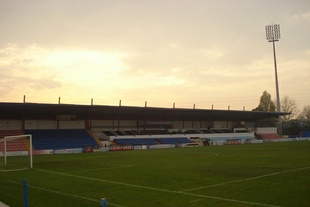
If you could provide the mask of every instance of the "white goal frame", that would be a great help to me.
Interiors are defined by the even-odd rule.
[[[29,141],[30,147],[28,154],[28,155],[30,159],[29,168],[32,169],[33,167],[33,155],[32,150],[33,152],[32,147],[32,136],[31,134],[27,134],[25,135],[8,136],[5,136],[4,139],[4,163],[5,167],[7,164],[7,140],[10,139],[14,140],[15,139],[25,138],[29,137]]]

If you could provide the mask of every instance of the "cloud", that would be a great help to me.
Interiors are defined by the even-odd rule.
[[[108,88],[119,85],[119,71],[124,69],[121,59],[122,54],[118,53],[86,50],[78,50],[50,49],[32,45],[27,47],[23,47],[11,44],[0,50],[0,74],[2,78],[0,82],[0,91],[10,97],[29,93],[36,97],[54,96],[58,94],[68,95],[71,93],[83,93],[88,87],[95,88],[97,87]]]
[[[54,88],[59,85],[55,79],[55,74],[51,73],[47,68],[41,65],[38,61],[47,54],[42,53],[42,49],[35,46],[31,46],[26,48],[20,48],[15,45],[9,45],[5,48],[0,51],[0,61],[1,73],[4,75],[2,79],[3,82],[14,82],[16,86],[31,86],[35,82],[42,82],[41,87],[48,88]]]
[[[126,2],[110,1],[96,1],[92,4],[81,1],[50,2],[30,1],[26,3],[17,3],[11,0],[4,4],[0,14],[0,22],[3,32],[0,39],[0,87],[2,99],[8,101],[25,94],[44,102],[59,96],[65,97],[73,103],[80,103],[93,97],[102,104],[117,103],[119,99],[130,100],[131,104],[142,103],[146,100],[156,106],[155,102],[160,106],[176,101],[191,106],[193,102],[208,106],[212,103],[227,105],[232,102],[241,107],[249,104],[255,107],[262,91],[266,90],[272,94],[275,88],[272,49],[272,45],[265,40],[265,26],[271,21],[281,24],[282,39],[277,44],[277,54],[281,95],[299,94],[305,101],[301,104],[310,102],[307,96],[309,73],[309,1],[295,2],[283,2],[280,6],[275,2],[265,2],[257,1],[251,2],[179,1],[147,1]]]
[[[306,12],[293,15],[293,18],[303,20],[309,21],[310,19],[310,11],[308,11]]]
[[[305,19],[306,19],[310,20],[310,11],[307,12],[302,14],[301,16]]]

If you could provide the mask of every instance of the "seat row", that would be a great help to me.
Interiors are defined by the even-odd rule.
[[[54,150],[59,149],[82,148],[86,148],[88,146],[98,147],[98,143],[95,140],[86,130],[80,129],[62,129],[60,130],[25,130],[25,134],[26,133],[32,134],[33,146],[35,150],[39,150],[52,149]]]
[[[179,137],[181,138],[139,138],[121,139],[122,138],[114,139],[114,141],[115,143],[121,145],[149,145],[168,144],[176,144],[191,143],[191,142],[188,138],[184,137]]]

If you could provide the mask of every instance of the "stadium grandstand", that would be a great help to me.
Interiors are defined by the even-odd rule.
[[[7,149],[19,151],[29,150],[29,146],[33,148],[35,153],[62,153],[89,152],[97,150],[122,150],[177,147],[222,144],[236,144],[251,143],[255,141],[267,141],[283,138],[277,134],[276,123],[278,117],[287,113],[271,112],[200,109],[168,108],[146,107],[92,105],[58,104],[28,103],[1,103],[0,105],[0,138],[26,134],[32,134],[32,146],[25,140],[18,140],[11,142]],[[0,151],[3,151],[3,142],[0,142]]]

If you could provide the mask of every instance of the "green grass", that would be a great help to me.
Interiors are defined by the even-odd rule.
[[[14,207],[23,206],[22,180],[26,180],[28,185],[28,207],[54,207],[83,206],[87,207],[100,206],[100,198],[107,198],[108,206],[131,207],[176,207],[185,206],[189,207],[218,206],[246,207],[255,206],[310,206],[310,142],[305,140],[300,142],[272,143],[245,145],[163,149],[152,150],[112,152],[81,154],[59,155],[48,155],[34,156],[34,169],[21,171],[0,171],[0,201]]]

